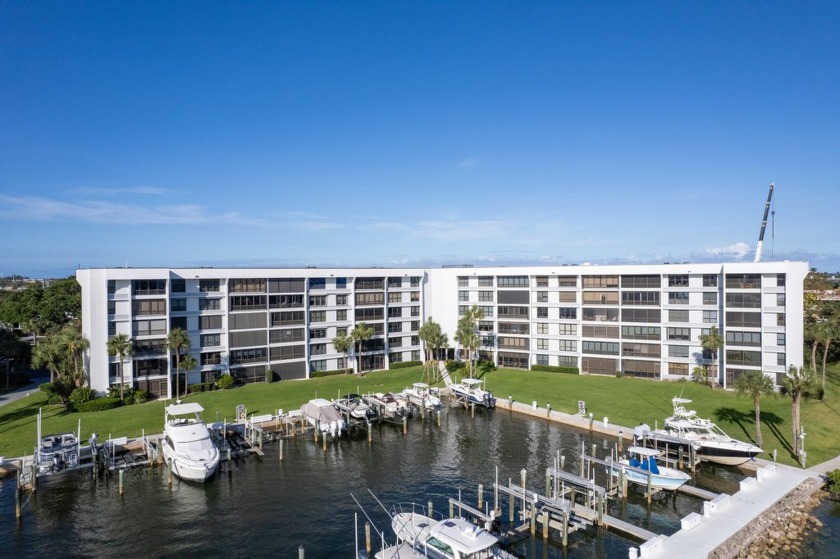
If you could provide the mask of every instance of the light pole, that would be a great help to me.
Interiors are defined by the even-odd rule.
[[[806,460],[807,452],[806,454],[804,442],[806,434],[803,425],[800,428],[800,458],[801,466],[805,469]]]

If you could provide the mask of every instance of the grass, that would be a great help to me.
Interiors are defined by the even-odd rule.
[[[671,398],[680,395],[693,400],[691,406],[700,416],[711,418],[730,435],[738,439],[755,441],[754,411],[751,398],[689,382],[668,382],[503,369],[485,373],[486,387],[502,399],[512,395],[515,400],[529,403],[536,400],[542,408],[549,402],[552,409],[577,414],[579,400],[585,400],[587,408],[599,422],[606,416],[612,424],[628,426],[628,437],[634,426],[645,422],[653,427],[671,413]],[[47,406],[45,394],[38,392],[0,408],[0,454],[9,457],[33,453],[36,436],[36,417],[39,408],[43,408],[43,433],[51,433],[75,430],[80,419],[84,440],[95,430],[103,441],[109,435],[135,437],[144,432],[155,434],[162,431],[164,402],[157,401],[100,412],[72,413],[59,406]],[[259,383],[233,389],[191,395],[185,400],[199,402],[205,409],[204,418],[209,421],[234,419],[236,406],[244,403],[250,416],[275,413],[278,408],[286,410],[295,409],[316,396],[331,398],[350,392],[371,392],[399,390],[421,380],[422,367],[368,373],[364,376],[340,375],[301,381],[286,381],[269,384]],[[801,420],[806,432],[807,465],[813,465],[840,455],[840,440],[833,428],[840,423],[840,364],[829,366],[824,400],[802,401]],[[777,449],[779,462],[791,465],[797,463],[792,455],[791,400],[783,397],[763,397],[761,403],[765,458],[771,458],[773,449]]]

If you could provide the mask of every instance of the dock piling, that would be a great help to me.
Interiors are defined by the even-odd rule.
[[[549,535],[549,514],[548,510],[543,510],[542,515],[542,536],[544,540],[547,540]]]
[[[125,470],[120,468],[119,473],[119,484],[118,482],[119,488],[119,495],[122,497],[124,494],[124,478]]]
[[[371,527],[370,522],[365,522],[365,548],[369,556],[372,548],[371,541]]]
[[[478,492],[477,507],[479,510],[483,509],[483,484],[479,484],[478,487]]]

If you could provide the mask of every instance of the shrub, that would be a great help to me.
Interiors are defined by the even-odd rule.
[[[95,391],[91,388],[86,386],[77,388],[70,394],[69,399],[70,404],[75,408],[78,408],[78,406],[92,400],[96,397]]]
[[[622,378],[625,376],[623,371],[621,370],[616,370],[615,377],[618,378]]]
[[[455,360],[445,360],[444,364],[448,372],[452,373],[464,367],[465,367],[465,363]]]
[[[826,473],[826,488],[834,498],[840,496],[840,469],[836,469]]]
[[[54,388],[52,383],[50,382],[46,382],[48,383],[43,383],[39,385],[39,390],[48,394],[54,394]]]
[[[149,395],[147,391],[142,389],[133,389],[132,394],[133,404],[140,404],[144,403],[148,401]]]
[[[422,365],[422,361],[406,361],[404,362],[399,362],[390,364],[389,369],[400,369],[410,367],[418,366]]]
[[[219,389],[227,389],[231,387],[235,384],[235,380],[233,376],[229,374],[223,374],[216,382],[216,384]]]
[[[532,365],[531,370],[533,371],[550,372],[570,374],[579,374],[579,369],[575,367],[562,366],[540,365]]]
[[[274,371],[269,368],[267,368],[265,372],[266,376],[266,379],[265,379],[267,383],[272,383],[274,380]]]
[[[75,408],[79,412],[89,412],[109,410],[120,406],[121,402],[119,398],[107,397],[101,397],[103,398],[98,398],[82,403]]]
[[[204,384],[192,384],[187,387],[187,391],[189,394],[193,394],[201,392],[203,392],[205,388],[204,389]]]
[[[479,361],[477,365],[477,369],[482,375],[496,370],[495,364],[491,361],[484,360],[486,361]]]
[[[60,394],[51,393],[49,397],[48,396],[47,404],[50,405],[63,405],[64,401]]]

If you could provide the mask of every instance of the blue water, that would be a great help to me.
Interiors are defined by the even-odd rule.
[[[364,433],[328,444],[326,452],[307,435],[284,441],[284,460],[280,461],[277,443],[265,446],[265,457],[252,456],[238,461],[204,486],[175,480],[171,488],[161,469],[138,469],[127,472],[124,497],[119,496],[116,478],[92,480],[86,474],[42,487],[26,505],[20,523],[14,517],[14,480],[0,483],[0,557],[77,557],[132,556],[165,557],[249,556],[296,557],[302,544],[307,558],[353,557],[356,546],[356,497],[379,529],[392,541],[388,517],[367,490],[371,491],[387,506],[395,502],[432,500],[436,510],[446,512],[450,496],[476,505],[478,484],[484,484],[484,499],[493,501],[492,485],[498,466],[500,481],[518,480],[522,467],[528,471],[528,489],[545,492],[544,473],[558,452],[566,457],[566,470],[576,472],[582,442],[603,457],[610,443],[582,432],[501,411],[477,413],[473,420],[463,409],[445,410],[441,427],[431,420],[410,419],[408,436],[396,425],[375,426],[371,444]],[[702,501],[685,495],[659,494],[649,507],[639,490],[631,490],[628,500],[610,503],[608,512],[663,534],[678,531],[682,516],[702,510]],[[519,544],[512,551],[523,557],[556,558],[625,558],[635,542],[601,529],[572,534],[565,552],[556,535],[547,545],[540,539]],[[720,468],[701,472],[697,484],[715,489],[737,486],[738,472]],[[814,542],[813,557],[827,557],[828,544],[823,547]],[[831,535],[835,534],[840,521],[831,513]],[[506,496],[501,499],[504,520],[508,519]]]

